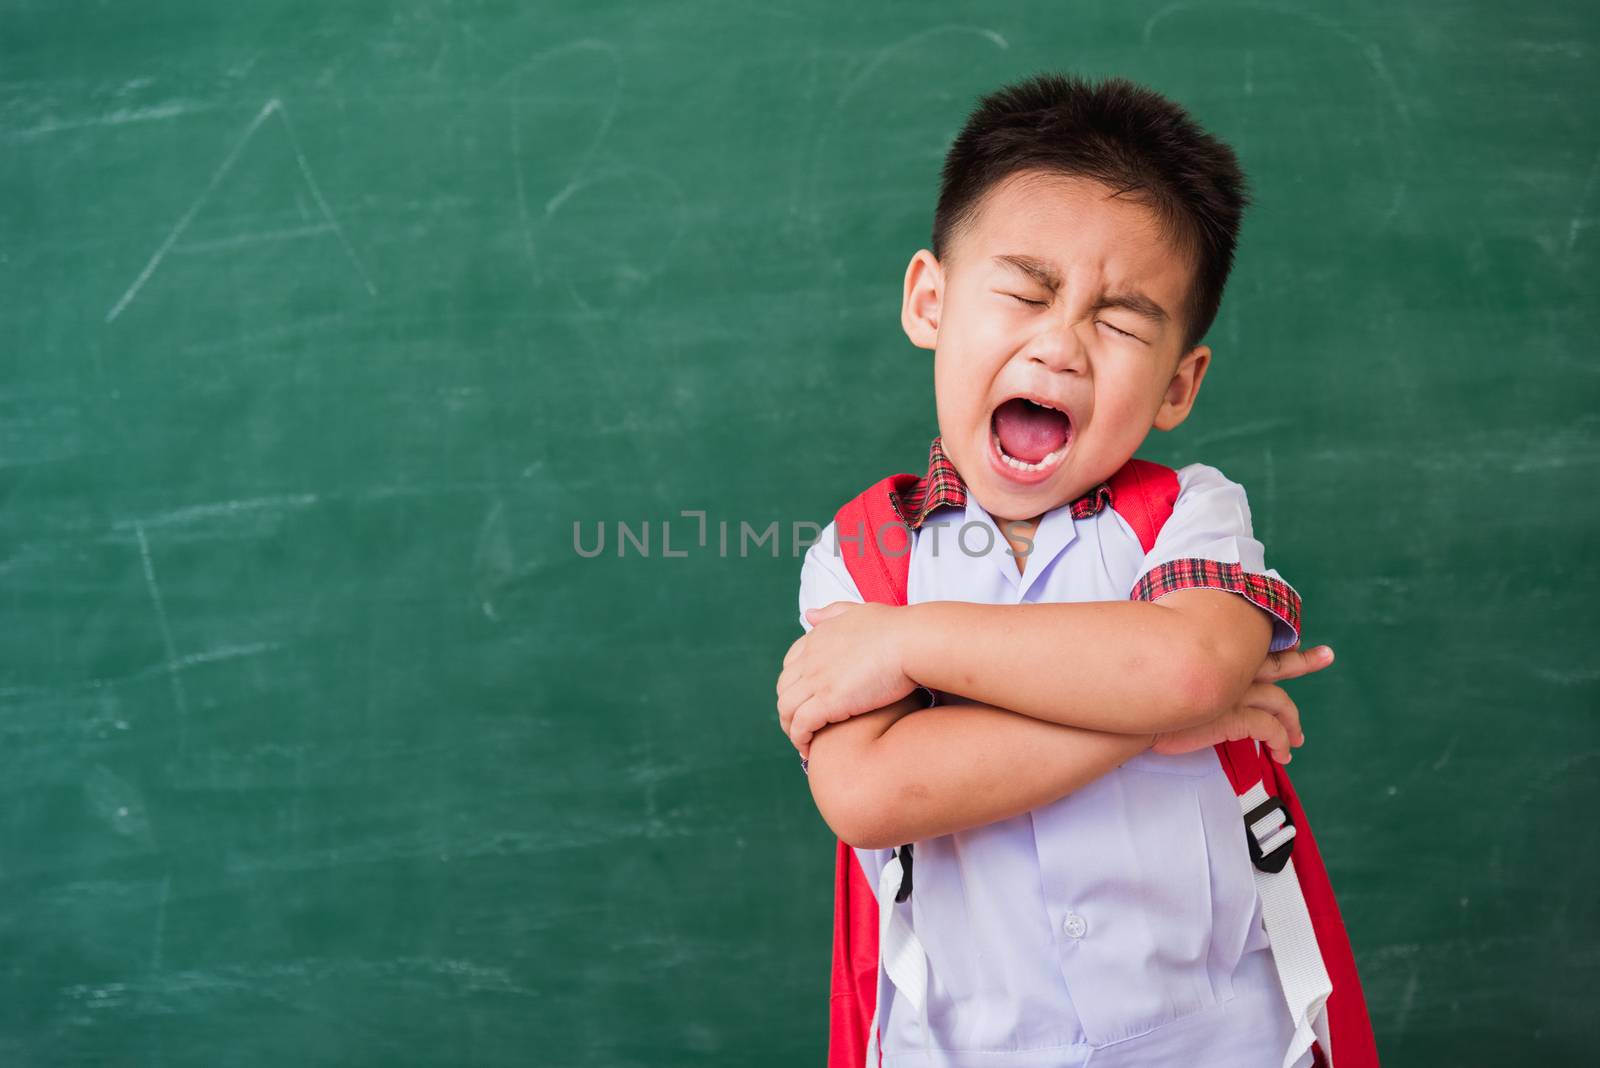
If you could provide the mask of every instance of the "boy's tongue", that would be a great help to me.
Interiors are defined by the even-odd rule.
[[[1022,398],[1013,398],[1000,405],[995,411],[993,418],[994,427],[1002,448],[1007,455],[1028,463],[1037,463],[1068,440],[1069,422],[1064,413],[1037,405]]]

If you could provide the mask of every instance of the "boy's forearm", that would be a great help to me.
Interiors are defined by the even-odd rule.
[[[1240,651],[1260,636],[1259,660],[1265,653],[1271,626],[1255,607],[1243,607],[1245,628],[1260,628],[1241,636],[1230,634],[1220,624],[1207,628],[1188,615],[1161,604],[1144,601],[993,605],[933,600],[902,609],[902,660],[905,674],[922,685],[1051,723],[1119,733],[1140,733],[1174,730],[1204,722],[1237,697],[1254,672],[1239,670]],[[1213,591],[1181,591],[1175,597]]]
[[[1152,745],[1154,735],[1112,734],[1052,723],[983,704],[961,703],[906,712],[892,707],[822,729],[812,741],[809,761],[812,790],[820,812],[843,841],[862,848],[886,848],[1001,821],[1042,806],[1076,791]]]

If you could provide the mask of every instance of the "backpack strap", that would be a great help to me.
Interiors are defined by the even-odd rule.
[[[1310,1048],[1318,1065],[1332,1068],[1333,1037],[1338,1037],[1339,1068],[1377,1068],[1374,1038],[1353,956],[1326,871],[1285,768],[1252,739],[1218,744],[1214,749],[1239,801],[1263,915],[1285,998],[1297,1029],[1284,1063],[1286,1068]],[[1179,488],[1176,472],[1162,465],[1131,458],[1110,480],[1113,507],[1131,526],[1147,554],[1175,506]]]
[[[839,510],[834,520],[840,551],[864,601],[894,605],[906,604],[911,544],[910,533],[894,507],[891,496],[905,493],[918,481],[917,476],[906,472],[886,477],[863,491]]]
[[[1311,914],[1303,874],[1292,857],[1309,839],[1308,827],[1296,821],[1278,787],[1278,776],[1265,765],[1277,763],[1254,739],[1220,743],[1215,748],[1240,804],[1264,924],[1273,952],[1280,983],[1296,1030],[1283,1065],[1288,1068],[1307,1050],[1318,1046],[1325,1055],[1333,1050],[1325,1006],[1333,989],[1321,937]],[[1353,1058],[1339,1060],[1340,1068],[1357,1061]]]
[[[880,917],[872,886],[851,846],[839,839],[836,848],[833,948],[830,986],[828,1068],[877,1068],[878,1058],[869,1056],[869,1042],[875,1037],[879,965]]]
[[[1177,475],[1170,467],[1137,459],[1131,459],[1109,479],[1113,509],[1127,521],[1137,536],[1144,553],[1150,551],[1161,528],[1172,513],[1179,491]]]
[[[1302,807],[1285,767],[1263,754],[1263,760],[1271,772],[1273,792],[1282,801],[1297,829],[1294,864],[1317,946],[1332,987],[1327,999],[1324,1032],[1329,1040],[1317,1050],[1327,1068],[1333,1066],[1332,1054],[1337,1047],[1339,1068],[1378,1068],[1379,1062],[1374,1035],[1352,949],[1326,869]]]
[[[1316,1065],[1331,1068],[1378,1068],[1376,1045],[1354,957],[1326,869],[1287,770],[1254,740],[1220,743],[1215,749],[1240,802],[1265,927],[1272,945],[1280,982],[1297,1031],[1284,1065],[1288,1065],[1310,1048]]]
[[[876,1068],[882,1062],[878,1030],[880,958],[888,978],[926,1022],[926,952],[906,918],[893,906],[904,872],[899,854],[889,860],[881,873],[876,893],[853,848],[840,839],[836,848],[834,928],[830,1003],[829,1068]],[[906,604],[911,546],[910,533],[895,508],[890,494],[901,495],[918,481],[915,474],[899,473],[876,482],[843,506],[834,516],[835,534],[849,574],[865,602],[899,605]]]

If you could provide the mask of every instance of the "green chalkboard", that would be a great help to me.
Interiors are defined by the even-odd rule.
[[[1307,637],[1338,649],[1336,668],[1297,686],[1311,741],[1293,766],[1344,905],[1387,1065],[1573,1063],[1594,1049],[1597,926],[1597,515],[1597,19],[1586,4],[1030,4],[435,3],[12,3],[0,8],[0,1064],[820,1065],[824,1056],[833,841],[776,726],[772,682],[797,627],[793,523],[819,523],[872,478],[919,466],[935,428],[929,360],[898,327],[902,271],[927,238],[941,156],[977,94],[1041,69],[1124,74],[1173,95],[1238,148],[1257,189],[1197,414],[1145,455],[1214,464],[1245,485],[1274,564],[1305,596]],[[613,539],[596,555],[580,551],[601,523]]]

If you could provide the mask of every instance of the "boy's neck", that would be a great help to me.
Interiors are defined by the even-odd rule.
[[[1020,575],[1026,573],[1027,552],[1031,546],[1034,535],[1043,516],[1039,515],[1029,520],[1018,520],[999,524],[1001,531],[1015,554],[1014,558]]]

